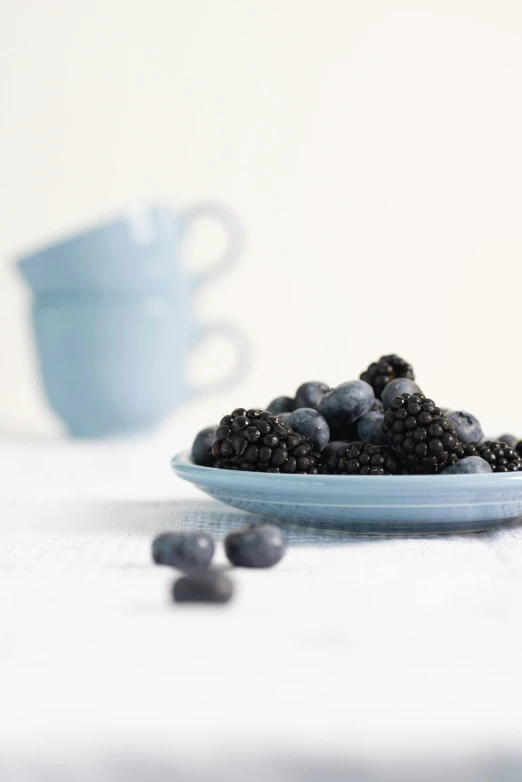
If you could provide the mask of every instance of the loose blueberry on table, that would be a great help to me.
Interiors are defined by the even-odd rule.
[[[155,563],[185,570],[196,568],[207,568],[210,564],[214,554],[215,546],[213,539],[210,535],[202,533],[164,533],[155,538],[152,545],[152,558]]]
[[[182,603],[217,603],[221,604],[229,601],[233,594],[233,584],[229,577],[223,572],[212,570],[202,570],[200,571],[193,571],[176,580],[173,586],[172,595],[175,602]]]
[[[278,526],[267,524],[262,525],[253,525],[232,532],[225,538],[225,553],[232,564],[240,567],[251,568],[266,568],[271,567],[278,563],[284,555],[287,547],[287,539],[285,534]]]
[[[234,589],[233,583],[226,573],[209,567],[215,548],[213,537],[204,533],[186,533],[165,533],[156,537],[152,545],[152,557],[155,564],[166,565],[188,571],[174,582],[172,589],[172,598],[176,603],[226,603],[232,598]],[[232,565],[245,568],[269,568],[281,561],[287,550],[287,537],[279,527],[269,524],[261,524],[241,528],[228,534],[224,543],[225,553]]]
[[[416,475],[463,474],[522,471],[522,442],[513,435],[505,435],[494,441],[485,441],[481,423],[472,413],[443,408],[424,395],[416,381],[412,366],[401,357],[391,353],[370,364],[357,380],[348,381],[332,388],[320,381],[308,381],[299,386],[294,396],[281,396],[274,399],[266,410],[239,408],[222,418],[219,428],[210,427],[197,434],[192,453],[193,461],[198,465],[238,471],[315,475]]]

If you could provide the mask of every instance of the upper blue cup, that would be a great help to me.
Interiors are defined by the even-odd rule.
[[[35,295],[63,292],[94,294],[99,293],[140,293],[178,296],[199,283],[218,275],[238,258],[242,245],[242,232],[236,220],[225,207],[212,203],[203,203],[184,211],[178,211],[166,203],[133,207],[118,217],[35,252],[26,254],[17,260],[21,274]],[[229,236],[228,247],[223,255],[208,269],[198,275],[191,274],[184,266],[181,256],[181,243],[187,230],[199,217],[210,217],[222,223]]]

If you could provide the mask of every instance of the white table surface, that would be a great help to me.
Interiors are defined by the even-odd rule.
[[[65,442],[3,440],[0,449],[0,780],[15,780],[249,780],[428,780],[522,780],[522,684],[521,665],[522,569],[522,528],[515,524],[499,532],[440,538],[369,538],[298,531],[290,532],[291,548],[282,563],[270,571],[233,571],[236,599],[226,607],[173,606],[168,596],[174,572],[150,564],[150,543],[158,532],[177,529],[209,530],[221,539],[228,530],[248,522],[251,517],[217,504],[171,474],[169,456],[189,442],[190,434],[180,430],[173,441],[73,445]]]

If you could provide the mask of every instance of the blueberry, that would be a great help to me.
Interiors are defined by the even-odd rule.
[[[325,418],[330,428],[333,439],[351,439],[351,433],[350,425],[371,410],[375,399],[374,392],[371,386],[364,381],[357,380],[344,383],[325,394],[319,406],[319,411]]]
[[[278,415],[278,414],[292,412],[295,408],[295,400],[289,397],[285,396],[281,396],[273,400],[268,406],[267,410],[273,414]]]
[[[456,462],[456,463],[442,471],[441,475],[456,474],[488,473],[492,473],[493,471],[491,465],[481,457],[475,456],[470,456]]]
[[[504,434],[498,438],[498,441],[503,442],[510,446],[511,448],[515,449],[517,444],[519,441],[517,437],[513,435],[508,434]]]
[[[465,444],[482,441],[485,435],[477,418],[469,413],[462,411],[450,411],[446,416],[451,423],[453,423],[456,429],[458,439]]]
[[[152,546],[152,558],[155,563],[185,570],[193,568],[207,568],[211,562],[215,549],[214,540],[210,535],[202,533],[163,533],[154,540]]]
[[[309,408],[299,408],[289,415],[289,424],[298,433],[310,439],[315,451],[321,451],[328,443],[330,436],[329,426],[324,418],[317,410]]]
[[[347,441],[330,441],[327,446],[323,449],[322,454],[322,459],[324,463],[328,461],[331,457],[336,455],[340,447],[347,445]]]
[[[417,393],[422,393],[420,387],[413,381],[407,378],[396,378],[388,383],[383,390],[381,398],[383,403],[384,409],[388,409],[393,398],[404,393],[414,394]]]
[[[174,601],[179,602],[208,603],[225,603],[229,601],[233,594],[233,584],[229,577],[223,572],[212,570],[201,571],[195,570],[181,577],[175,581],[172,592]]]
[[[287,538],[283,531],[276,526],[268,524],[249,526],[232,532],[225,538],[225,552],[231,563],[237,566],[252,568],[267,568],[276,564],[283,558],[287,545]]]
[[[389,443],[389,437],[383,433],[382,426],[384,418],[384,412],[370,411],[366,415],[359,419],[357,426],[358,437],[361,441],[370,443],[374,445],[383,445]]]
[[[296,409],[303,408],[310,408],[318,410],[320,403],[324,396],[331,389],[325,384],[320,382],[312,381],[303,384],[299,387],[296,393],[295,404]]]
[[[193,444],[191,453],[194,463],[201,466],[213,466],[215,460],[211,452],[212,445],[216,439],[216,435],[217,427],[207,427],[199,432],[196,437]]]

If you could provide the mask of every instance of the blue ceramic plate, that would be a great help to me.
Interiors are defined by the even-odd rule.
[[[194,484],[208,495],[236,508],[307,527],[365,534],[430,534],[479,531],[493,528],[522,515],[522,473],[473,475],[401,476],[319,476],[272,474],[219,470],[195,465],[186,452],[172,459],[172,466],[178,476]]]

